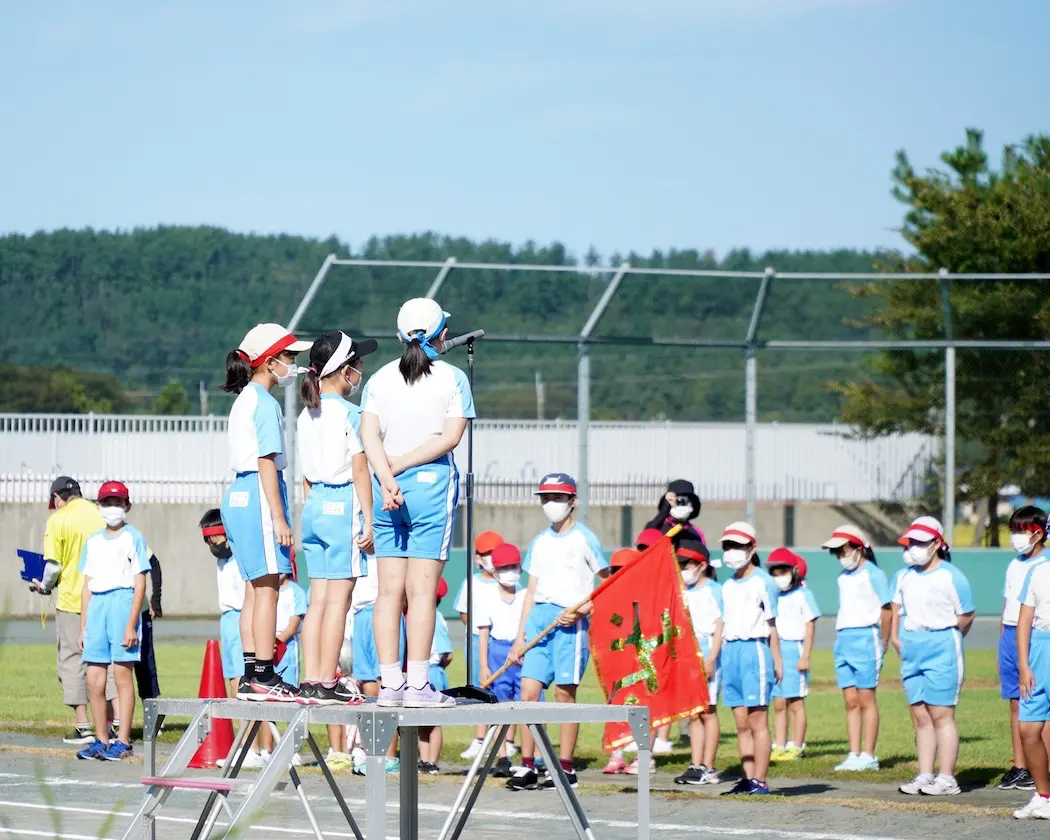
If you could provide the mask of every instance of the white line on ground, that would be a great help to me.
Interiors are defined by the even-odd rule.
[[[901,840],[885,836],[748,827],[690,824],[650,823],[650,832],[670,832],[695,835],[756,836],[775,838],[779,840]],[[0,778],[15,779],[33,779],[40,784],[51,787],[70,785],[144,790],[141,784],[118,783],[63,777],[34,777],[24,774],[0,773]],[[559,822],[568,822],[567,816],[546,811],[514,811],[478,808],[472,809],[472,816],[509,820],[527,819]],[[591,824],[614,828],[637,829],[637,822],[596,818],[588,818]],[[419,802],[419,811],[446,815],[450,809],[443,805]],[[299,833],[298,830],[255,824],[255,829],[285,833]],[[365,807],[365,800],[346,798],[349,806]],[[387,803],[387,810],[397,809],[399,804],[395,801]],[[23,806],[25,803],[9,803],[0,801],[0,805]],[[339,834],[334,836],[353,836]],[[45,808],[50,806],[35,806]]]

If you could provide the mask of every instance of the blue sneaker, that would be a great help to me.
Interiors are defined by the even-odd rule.
[[[749,781],[749,787],[745,794],[749,795],[769,795],[770,793],[768,783],[762,782],[753,779]]]
[[[400,774],[400,763],[399,758],[394,758],[386,757],[384,771],[389,775]],[[367,765],[365,761],[359,764],[355,763],[353,770],[354,774],[363,776],[367,775]]]
[[[121,761],[132,757],[132,746],[119,741],[112,741],[109,746],[100,757],[104,760],[109,761]]]
[[[103,744],[97,738],[90,745],[76,753],[77,758],[81,760],[102,760],[109,746]]]

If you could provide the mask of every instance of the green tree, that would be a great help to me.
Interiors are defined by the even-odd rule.
[[[892,270],[930,272],[945,268],[954,273],[1050,273],[1050,136],[1029,137],[1022,145],[1005,149],[1000,170],[991,170],[979,130],[969,130],[965,144],[940,157],[947,169],[917,173],[904,152],[898,153],[894,195],[908,207],[901,233],[916,253],[885,261]],[[957,478],[969,499],[986,499],[989,511],[995,511],[1001,487],[1016,482],[1028,494],[1050,491],[1047,448],[1050,417],[1044,394],[1050,363],[1048,353],[989,350],[958,350],[956,366],[956,425],[959,441]],[[872,436],[910,430],[941,435],[944,429],[944,355],[943,351],[888,351],[873,357],[871,377],[839,387],[846,400],[842,417]],[[1050,281],[954,281],[949,285],[951,327],[955,339],[1046,340],[1050,332]],[[856,288],[857,295],[879,300],[876,313],[867,319],[869,325],[897,338],[942,339],[947,334],[941,283],[927,280],[902,280]],[[997,540],[998,530],[993,512],[992,540]]]
[[[63,366],[36,368],[0,364],[0,411],[44,413],[107,413],[122,412],[128,410],[128,402],[123,388],[114,377],[77,370]]]
[[[160,415],[188,415],[191,411],[191,406],[185,389],[179,381],[171,379],[161,390],[153,404],[152,413]]]

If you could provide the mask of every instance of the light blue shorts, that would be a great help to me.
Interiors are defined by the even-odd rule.
[[[337,485],[316,484],[311,488],[302,512],[302,547],[310,579],[345,580],[358,578],[367,574],[366,560],[355,542],[362,532],[363,522],[361,516],[353,516],[355,497],[353,484]]]
[[[391,511],[382,511],[382,493],[378,480],[374,478],[374,519],[373,526],[376,557],[405,557],[447,561],[452,538],[459,488],[458,472],[450,454],[437,461],[409,469],[396,477],[405,501],[401,507]]]
[[[275,666],[275,673],[286,683],[292,686],[298,687],[299,683],[300,649],[299,639],[296,635],[287,644],[286,651],[279,664]]]
[[[1025,722],[1042,722],[1050,720],[1050,631],[1033,629],[1030,642],[1029,665],[1035,678],[1035,691],[1030,698],[1020,701],[1019,712],[1019,720]]]
[[[721,653],[716,661],[716,668],[714,674],[707,674],[707,680],[709,695],[710,706],[716,706],[719,694],[721,679]],[[705,658],[709,655],[713,640],[711,636],[705,635],[701,635],[697,637],[700,645],[702,653]]]
[[[878,687],[883,658],[882,644],[879,628],[875,626],[858,628],[846,628],[837,630],[833,653],[837,684],[840,689],[850,688],[873,689]]]
[[[589,619],[579,619],[572,627],[557,627],[524,655],[520,679],[532,679],[538,681],[546,688],[552,684],[561,685],[580,685],[589,660],[588,637]],[[537,603],[533,607],[526,622],[526,640],[532,640],[551,624],[564,609],[560,606],[549,603]]]
[[[449,681],[446,670],[439,665],[431,663],[429,667],[429,682],[437,691],[443,691],[449,688]]]
[[[353,679],[363,682],[378,682],[380,678],[380,665],[376,651],[373,624],[374,605],[370,604],[353,613],[352,668]],[[406,645],[406,631],[404,619],[402,616],[399,659],[404,660]]]
[[[804,643],[800,641],[789,641],[781,640],[780,645],[783,664],[783,676],[781,682],[774,685],[772,693],[773,698],[786,698],[791,699],[808,697],[809,673],[800,672],[798,668],[799,661],[803,651]]]
[[[723,704],[731,708],[743,707],[754,708],[768,706],[770,700],[775,679],[772,656],[767,639],[762,639],[728,641],[724,644],[721,656]]]
[[[231,610],[223,611],[220,617],[220,644],[223,674],[225,679],[239,678],[244,675],[244,657],[239,625],[241,614],[241,610]]]
[[[134,599],[134,589],[122,588],[91,594],[85,624],[82,661],[89,664],[134,663],[140,660],[139,644],[127,649],[122,646]],[[137,633],[141,638],[141,615],[137,623]]]
[[[224,495],[221,507],[221,514],[227,537],[243,577],[247,581],[253,581],[265,576],[291,572],[290,553],[289,547],[280,546],[275,537],[271,513],[261,486],[259,472],[239,473]],[[279,484],[286,520],[288,516],[287,492],[283,479],[279,474]]]
[[[924,704],[928,705],[950,707],[958,704],[965,673],[962,635],[956,628],[936,631],[901,631],[901,677],[909,705]]]

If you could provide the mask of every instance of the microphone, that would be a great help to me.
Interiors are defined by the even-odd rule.
[[[439,353],[443,355],[454,349],[464,345],[483,338],[485,334],[484,330],[475,330],[470,332],[445,341],[440,349]]]

